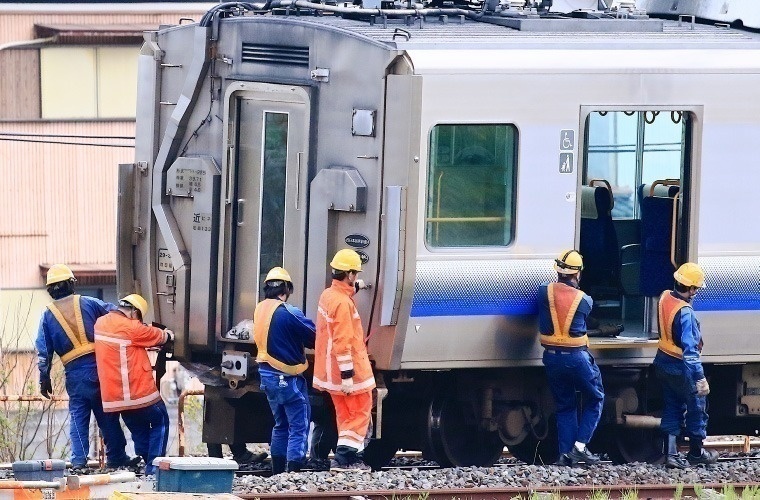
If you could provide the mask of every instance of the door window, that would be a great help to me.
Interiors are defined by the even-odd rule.
[[[258,283],[262,283],[265,276],[272,267],[283,266],[283,256],[285,221],[285,201],[287,154],[288,146],[288,113],[264,112],[264,118],[262,172],[262,177],[261,240],[261,246],[259,276]]]
[[[591,179],[604,179],[610,183],[614,196],[613,219],[639,218],[639,202],[636,192],[640,185],[664,179],[680,179],[687,157],[687,142],[690,113],[678,111],[641,111],[637,112],[600,111],[589,114],[586,126],[586,184]]]

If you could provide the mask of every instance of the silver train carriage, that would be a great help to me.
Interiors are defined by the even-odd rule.
[[[578,247],[587,261],[581,285],[595,300],[594,315],[601,325],[623,325],[619,336],[593,338],[590,348],[602,370],[608,400],[594,446],[618,461],[657,460],[662,452],[657,430],[661,399],[650,370],[657,339],[656,299],[671,286],[674,267],[691,259],[706,269],[707,286],[694,303],[705,337],[703,358],[711,385],[709,433],[753,433],[760,420],[760,246],[757,148],[760,135],[760,35],[744,27],[708,23],[652,1],[654,11],[596,9],[597,2],[514,2],[402,4],[369,0],[362,5],[322,5],[300,0],[274,0],[260,5],[242,3],[217,5],[199,22],[148,32],[139,60],[136,160],[120,167],[118,278],[121,293],[138,291],[151,300],[153,319],[176,331],[175,357],[201,374],[206,387],[203,440],[211,444],[268,441],[271,415],[257,384],[252,334],[238,323],[251,318],[266,271],[283,264],[294,278],[292,302],[314,318],[318,296],[329,282],[328,259],[338,248],[356,248],[364,259],[364,277],[373,287],[356,294],[379,384],[373,439],[364,457],[375,466],[386,463],[398,448],[417,449],[443,465],[490,464],[506,445],[521,460],[549,463],[557,456],[553,408],[541,363],[536,317],[538,284],[553,279],[552,260],[563,249]],[[591,4],[591,10],[576,10],[572,3]]]

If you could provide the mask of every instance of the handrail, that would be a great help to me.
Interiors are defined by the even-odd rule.
[[[681,198],[682,193],[678,192],[673,198],[672,222],[671,233],[671,262],[675,269],[678,267],[675,257],[676,257],[676,248],[677,220],[678,206],[679,198]]]
[[[614,204],[614,198],[611,186],[607,180],[603,179],[590,179],[588,185],[590,187],[594,187],[594,182],[599,182],[604,184],[608,191],[609,196],[610,200],[610,214]]]
[[[436,197],[437,195],[436,204],[436,218],[440,218],[441,189],[442,183],[442,179],[445,173],[446,172],[441,172],[438,177],[437,182],[437,190]],[[435,237],[436,244],[440,243],[439,242],[439,224],[436,224]]]
[[[426,218],[426,222],[433,222],[437,223],[444,222],[498,222],[506,220],[506,217],[502,216],[481,216],[479,217],[432,217]]]
[[[204,395],[204,389],[195,389],[191,390],[183,390],[178,398],[178,443],[178,456],[184,456],[185,450],[185,438],[184,415],[184,401],[187,396],[193,396]]]
[[[680,179],[665,179],[663,180],[657,180],[652,183],[650,188],[650,192],[649,196],[653,198],[656,185],[671,186],[680,186]]]

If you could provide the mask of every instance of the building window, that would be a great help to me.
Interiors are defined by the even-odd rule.
[[[66,46],[40,48],[41,114],[43,119],[115,119],[134,118],[136,106],[137,66],[139,47],[79,47]]]
[[[518,132],[515,126],[508,124],[462,124],[458,125],[438,125],[433,128],[430,139],[426,218],[426,241],[429,247],[452,247],[507,246],[513,241],[514,227]]]

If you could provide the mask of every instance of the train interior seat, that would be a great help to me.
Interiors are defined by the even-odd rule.
[[[584,269],[581,279],[581,288],[595,300],[595,309],[609,307],[619,308],[621,304],[621,291],[619,278],[620,268],[620,250],[611,212],[614,205],[614,198],[607,182],[596,181],[603,185],[581,186],[581,213],[579,250],[584,259]]]
[[[641,210],[641,238],[639,288],[641,295],[648,297],[658,297],[662,291],[672,288],[674,268],[671,260],[671,250],[673,226],[673,216],[674,204],[678,203],[677,195],[680,188],[676,185],[664,185],[656,183],[653,189],[651,185],[640,185],[638,192]]]

